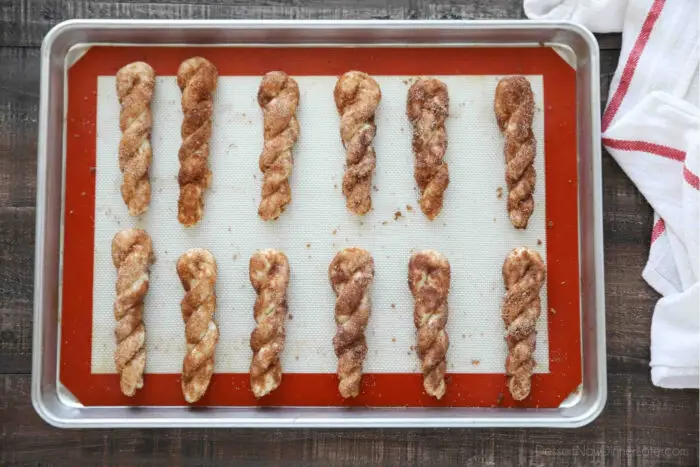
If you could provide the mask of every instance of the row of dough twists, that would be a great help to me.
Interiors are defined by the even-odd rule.
[[[112,243],[113,264],[117,270],[116,297],[114,304],[116,341],[115,364],[123,394],[133,396],[142,387],[146,358],[145,346],[146,334],[143,322],[144,299],[149,287],[149,268],[154,259],[151,237],[142,229],[127,229],[116,233]],[[347,248],[338,252],[331,262],[328,271],[330,283],[337,297],[335,307],[336,333],[332,341],[338,361],[338,389],[343,398],[357,397],[361,391],[362,367],[368,350],[365,334],[372,308],[370,289],[374,279],[374,260],[369,252],[360,248]],[[196,248],[184,253],[177,262],[176,269],[185,292],[181,305],[187,349],[182,368],[182,389],[185,400],[190,403],[198,401],[207,390],[214,368],[215,350],[220,333],[215,321],[217,268],[216,260],[208,250]],[[283,374],[280,359],[285,343],[285,326],[290,268],[287,256],[279,250],[267,249],[254,253],[249,262],[249,279],[257,295],[254,307],[255,328],[251,333],[250,344],[253,354],[250,370],[251,391],[260,399],[280,386]],[[503,265],[503,276],[506,292],[502,310],[508,349],[506,364],[507,385],[514,398],[520,401],[529,395],[534,364],[535,326],[540,314],[540,292],[545,276],[545,267],[539,253],[526,248],[516,248],[509,253]],[[424,388],[427,394],[440,400],[446,392],[446,360],[449,338],[445,329],[448,317],[448,296],[451,280],[450,263],[444,255],[431,249],[412,254],[408,267],[408,286],[414,298],[414,322],[416,329],[417,353],[421,361]]]
[[[178,219],[184,226],[193,226],[202,219],[204,208],[204,194],[211,184],[212,174],[209,168],[210,141],[212,129],[213,96],[218,80],[218,69],[202,56],[184,60],[177,71],[177,83],[182,92],[181,101],[183,116],[181,128],[182,143],[178,155],[180,166],[178,181],[180,188]],[[264,119],[263,149],[259,157],[259,167],[263,177],[258,215],[265,220],[276,220],[292,200],[289,180],[293,166],[293,150],[301,130],[296,115],[300,94],[297,80],[280,71],[272,71],[262,78],[257,97]],[[375,114],[382,97],[379,83],[367,73],[352,70],[339,77],[334,90],[334,99],[340,118],[340,136],[346,152],[346,164],[342,187],[348,211],[363,216],[371,209],[372,176],[376,167],[374,140],[376,133]],[[133,62],[120,69],[116,77],[117,94],[120,102],[120,128],[122,132],[119,148],[119,165],[123,175],[121,193],[131,215],[140,215],[147,211],[151,196],[149,176],[152,154],[150,140],[152,125],[151,103],[155,86],[155,71],[145,62]],[[407,93],[406,112],[413,129],[414,177],[419,189],[421,210],[431,221],[442,211],[444,194],[449,184],[448,164],[444,159],[448,143],[445,122],[449,115],[449,100],[447,85],[436,78],[422,77],[414,81]],[[534,209],[535,171],[533,165],[536,144],[532,129],[534,101],[530,83],[524,76],[509,76],[500,80],[495,91],[494,108],[497,123],[504,136],[504,154],[506,162],[506,182],[509,190],[507,207],[512,224],[517,228],[525,228]]]

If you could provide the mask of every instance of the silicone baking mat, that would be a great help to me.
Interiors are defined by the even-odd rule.
[[[93,47],[69,70],[61,361],[61,382],[85,405],[183,405],[179,377],[185,346],[179,302],[183,294],[174,266],[180,254],[192,247],[207,247],[216,256],[219,268],[216,320],[221,332],[212,384],[199,405],[246,405],[487,406],[491,405],[556,406],[580,383],[580,365],[575,125],[575,74],[552,49],[284,49],[284,57],[275,49],[226,49]],[[114,344],[112,307],[116,275],[110,256],[111,239],[118,230],[129,227],[144,227],[152,236],[157,260],[151,270],[151,288],[146,300],[147,360],[145,387],[134,399],[121,396],[113,361]],[[194,55],[206,56],[219,68],[220,77],[215,97],[210,163],[214,176],[203,219],[195,228],[185,229],[177,221],[179,124],[181,120],[180,95],[174,75],[181,60]],[[548,262],[549,276],[543,291],[543,313],[538,325],[536,373],[530,398],[515,405],[505,389],[503,370],[506,352],[500,308],[504,288],[499,269],[509,249],[524,245],[537,249]],[[373,253],[376,268],[363,393],[357,398],[346,402],[337,394],[336,361],[331,342],[335,329],[333,311],[334,296],[327,280],[327,267],[337,250],[358,245]],[[261,75],[272,69],[283,69],[299,81],[301,137],[296,147],[291,204],[278,221],[266,224],[257,217],[261,177],[257,162],[262,143],[262,115],[255,99]],[[289,315],[282,386],[271,395],[257,402],[250,392],[247,373],[251,356],[248,340],[254,325],[252,310],[255,295],[248,281],[248,259],[255,250],[270,247],[283,249],[290,259]],[[123,64],[143,59],[153,66],[158,76],[153,104],[153,198],[148,212],[138,218],[129,217],[118,190],[122,179],[115,159],[120,136],[114,74]],[[340,188],[344,159],[332,93],[338,75],[349,69],[367,70],[379,81],[383,97],[377,113],[377,168],[373,182],[373,210],[363,218],[348,214]],[[493,92],[500,76],[525,73],[532,85],[537,106],[533,130],[538,142],[536,208],[526,231],[513,229],[505,211],[503,143],[493,116]],[[412,316],[412,298],[406,282],[408,260],[413,250],[435,248],[450,258],[453,279],[449,302],[448,394],[439,402],[423,393]],[[442,214],[431,223],[420,211],[412,172],[411,127],[405,116],[406,93],[415,75],[435,75],[447,83],[450,96],[447,155],[451,179]]]

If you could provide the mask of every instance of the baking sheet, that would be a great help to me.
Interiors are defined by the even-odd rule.
[[[452,269],[448,330],[451,340],[447,356],[449,373],[503,373],[506,350],[500,311],[503,289],[500,267],[509,249],[524,245],[537,249],[546,260],[546,237],[543,142],[543,83],[541,75],[528,76],[535,95],[536,110],[533,130],[537,139],[535,211],[525,232],[514,229],[506,216],[502,141],[492,111],[493,94],[499,76],[484,76],[439,76],[448,86],[450,97],[447,156],[451,178],[442,214],[431,223],[419,210],[413,173],[410,125],[405,116],[405,99],[411,76],[375,76],[384,94],[377,113],[377,168],[374,178],[373,211],[361,218],[347,213],[341,190],[344,154],[338,131],[338,118],[332,96],[336,76],[296,76],[301,93],[298,115],[301,129],[291,181],[293,201],[278,221],[266,224],[257,216],[261,179],[257,161],[262,145],[262,115],[255,98],[261,77],[220,76],[215,98],[210,164],[214,175],[211,189],[207,195],[204,218],[195,228],[185,229],[177,222],[179,125],[181,121],[180,94],[174,76],[158,76],[153,104],[153,130],[152,201],[148,213],[136,219],[129,216],[119,193],[122,178],[117,162],[119,108],[112,75],[98,77],[93,307],[91,372],[114,373],[114,320],[112,311],[116,273],[111,261],[111,239],[119,229],[141,226],[151,234],[157,259],[151,270],[151,288],[145,302],[147,373],[179,373],[185,351],[184,332],[179,303],[184,293],[174,268],[179,255],[191,247],[209,248],[219,265],[217,320],[221,334],[216,356],[216,373],[247,373],[250,363],[249,337],[254,325],[252,308],[256,296],[248,280],[248,259],[257,248],[280,248],[289,256],[291,272],[286,348],[282,358],[285,373],[334,373],[337,361],[331,343],[335,330],[333,311],[335,297],[328,282],[327,267],[336,252],[346,246],[361,246],[374,255],[376,274],[372,293],[373,309],[367,331],[369,351],[363,370],[368,373],[407,373],[419,371],[412,314],[413,300],[407,285],[407,263],[413,250],[435,248],[449,257]],[[547,294],[545,286],[538,329],[535,372],[548,373]],[[496,195],[499,187],[504,190],[502,199]]]

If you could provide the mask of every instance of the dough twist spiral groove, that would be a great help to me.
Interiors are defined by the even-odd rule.
[[[289,264],[286,256],[282,251],[268,249],[255,253],[251,258],[249,264],[249,273],[250,281],[258,295],[254,307],[254,314],[256,326],[250,337],[250,344],[253,354],[250,370],[251,389],[256,398],[260,398],[273,391],[280,385],[282,377],[282,369],[280,358],[285,342],[285,322],[287,314],[287,288],[289,281]]]
[[[116,369],[120,377],[120,389],[125,396],[133,396],[137,390],[143,388],[143,375],[146,362],[145,337],[145,327],[143,321],[144,299],[149,289],[149,267],[154,261],[151,237],[142,229],[125,229],[116,234],[112,242],[112,257],[114,266],[117,270],[116,297],[114,304],[114,314],[116,322],[115,333],[117,344],[114,357]]]
[[[215,348],[219,338],[219,330],[213,318],[216,307],[216,298],[215,285],[217,278],[217,265],[214,257],[208,250],[197,248],[186,251],[179,259],[176,268],[186,294],[181,302],[182,317],[185,324],[185,334],[187,346],[187,352],[183,361],[182,378],[182,386],[183,394],[187,402],[194,403],[202,397],[208,388],[214,368]]]
[[[421,193],[420,202],[421,209],[426,216],[432,220],[439,214],[442,208],[444,193],[449,183],[449,176],[448,165],[444,160],[447,147],[447,138],[445,126],[445,122],[449,114],[449,99],[446,84],[434,78],[420,78],[409,88],[407,103],[407,115],[413,127],[413,137],[412,142],[415,158],[414,177]]]
[[[426,250],[412,254],[409,262],[409,273],[408,280],[410,289],[415,299],[414,314],[414,323],[417,330],[417,351],[422,367],[424,388],[428,394],[438,399],[442,398],[446,390],[445,376],[446,368],[446,355],[449,344],[449,338],[445,328],[448,317],[448,296],[451,280],[451,271],[449,262],[446,257],[436,251]]]
[[[199,57],[193,57],[182,62],[177,72],[177,83],[182,92],[181,102],[183,113],[183,121],[181,127],[182,142],[178,155],[180,166],[178,177],[180,192],[178,203],[178,221],[186,226],[195,225],[202,218],[204,207],[204,191],[210,187],[212,175],[208,163],[212,130],[213,94],[217,86],[218,72],[215,66],[206,59]]]
[[[372,77],[365,73],[357,71],[349,71],[342,75],[337,82],[334,91],[334,98],[336,106],[341,117],[340,128],[341,139],[346,150],[346,167],[342,187],[348,209],[355,214],[364,215],[371,209],[371,193],[372,175],[376,165],[376,155],[373,144],[376,133],[375,113],[381,99],[381,91],[379,85]]]
[[[370,288],[374,277],[374,262],[372,256],[365,250],[358,248],[349,248],[340,251],[334,258],[329,267],[329,279],[336,295],[335,316],[337,327],[336,334],[333,339],[333,343],[338,362],[339,393],[345,398],[355,397],[359,394],[361,386],[362,366],[368,350],[365,335],[365,329],[368,323],[371,310]]]
[[[532,129],[534,114],[534,99],[529,81],[524,76],[510,76],[500,80],[496,88],[494,108],[498,125],[504,136],[504,154],[506,162],[506,181],[508,189],[507,207],[510,219],[514,227],[523,229],[527,227],[528,221],[534,210],[534,203],[533,194],[535,186],[536,174],[533,164],[536,151],[536,142]]]
[[[536,324],[541,312],[540,291],[544,283],[546,272],[545,264],[537,251],[522,247],[511,251],[505,259],[502,270],[506,293],[503,304],[502,316],[506,329],[505,337],[508,348],[508,355],[506,361],[507,386],[515,400],[522,400],[529,396],[531,388],[531,378],[535,362],[533,357],[536,345]]]
[[[152,149],[150,140],[152,128],[152,120],[151,103],[155,86],[155,72],[151,66],[143,62],[133,62],[121,68],[116,75],[116,91],[121,108],[119,122],[122,134],[119,145],[119,167],[123,175],[123,182],[121,186],[122,197],[127,206],[130,215],[135,216],[142,214],[147,211],[151,197],[151,186],[149,178],[149,171],[152,159]]]
[[[273,220],[278,218],[291,201],[291,191],[289,181],[293,166],[293,148],[298,138],[300,129],[296,114],[299,101],[299,89],[296,81],[283,72],[273,71],[264,76],[259,88],[258,102],[264,114],[264,146],[259,159],[259,166],[263,176],[262,194],[258,212],[259,216],[265,220]]]

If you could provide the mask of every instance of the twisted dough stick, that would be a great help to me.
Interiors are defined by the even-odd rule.
[[[359,394],[362,374],[362,365],[368,350],[364,333],[369,317],[371,309],[371,301],[369,289],[374,277],[374,263],[370,254],[365,250],[358,248],[348,248],[340,251],[334,258],[329,267],[329,278],[334,291],[337,297],[335,308],[335,316],[337,327],[336,334],[333,339],[333,343],[338,362],[339,392],[344,398],[355,397]]]
[[[259,159],[259,166],[264,175],[261,200],[258,211],[259,216],[265,220],[273,220],[278,218],[291,200],[291,192],[288,180],[291,174],[293,163],[292,149],[296,142],[299,135],[299,125],[295,114],[299,100],[299,89],[295,80],[283,72],[273,71],[264,76],[258,92],[258,102],[263,111],[264,117],[264,147]]]
[[[138,229],[126,229],[117,233],[112,242],[112,257],[117,273],[116,291],[117,295],[114,305],[114,313],[117,324],[115,330],[117,345],[115,353],[115,367],[120,376],[120,385],[122,393],[127,396],[133,396],[137,389],[143,388],[143,375],[146,361],[145,340],[145,329],[142,319],[144,307],[143,300],[149,289],[149,267],[154,261],[151,238],[145,231]]]
[[[496,87],[494,108],[498,125],[504,136],[504,152],[506,163],[506,182],[509,190],[507,207],[512,224],[517,228],[526,228],[530,217],[534,209],[533,193],[535,185],[536,174],[533,165],[536,149],[536,143],[532,128],[534,112],[534,102],[533,95],[529,81],[524,76],[512,76],[501,79]]]
[[[445,328],[448,316],[448,305],[447,300],[451,279],[451,271],[449,262],[446,257],[435,251],[428,250],[414,253],[409,260],[408,279],[410,289],[415,299],[414,316],[414,323],[417,329],[417,352],[422,364],[423,378],[423,385],[428,394],[438,399],[442,397],[446,390],[446,384],[444,378],[446,370],[446,353],[449,346],[449,338]]]
[[[409,88],[407,103],[407,115],[413,127],[413,137],[412,142],[415,159],[414,177],[421,192],[420,205],[425,215],[432,220],[440,213],[443,203],[443,196],[449,182],[448,164],[443,160],[447,146],[447,139],[445,127],[445,121],[449,113],[449,101],[447,87],[444,83],[434,78],[420,78]]]
[[[506,340],[508,348],[508,355],[506,362],[507,385],[515,400],[523,400],[529,395],[531,387],[531,378],[535,362],[533,358],[536,344],[536,323],[541,311],[540,290],[544,282],[546,273],[544,263],[538,252],[522,247],[511,251],[505,259],[502,270],[506,291],[502,312],[502,316],[506,329]]]
[[[258,294],[254,309],[254,314],[257,325],[250,338],[250,345],[253,352],[253,357],[250,369],[251,388],[256,398],[260,398],[271,392],[280,385],[282,376],[282,369],[280,361],[280,355],[284,348],[285,336],[285,321],[287,314],[287,288],[289,280],[289,266],[287,257],[282,251],[268,249],[255,253],[251,258],[249,264],[249,275],[251,283]]]
[[[152,115],[150,106],[155,86],[155,72],[151,66],[143,62],[134,62],[123,67],[116,73],[116,88],[120,106],[120,128],[122,135],[119,146],[119,167],[123,174],[123,182],[121,188],[122,197],[128,208],[130,215],[137,216],[147,211],[151,196],[151,188],[149,178],[149,170],[152,158],[152,150],[150,140],[152,125]]]
[[[214,369],[214,355],[219,336],[218,328],[213,318],[216,307],[215,285],[217,278],[217,265],[214,257],[208,250],[196,248],[187,251],[179,259],[177,263],[177,271],[186,293],[181,303],[182,316],[186,326],[185,332],[187,344],[187,353],[183,361],[182,378],[182,390],[187,402],[193,403],[200,399],[207,389]]]
[[[340,128],[341,137],[346,153],[346,166],[343,182],[343,193],[346,197],[346,205],[349,210],[362,216],[371,209],[371,188],[372,174],[376,165],[376,156],[373,145],[373,141],[376,133],[376,125],[374,119],[375,113],[381,99],[381,91],[377,82],[367,74],[359,71],[349,71],[340,77],[335,86],[334,95],[336,106],[341,117]]]
[[[211,179],[211,172],[208,167],[209,145],[212,129],[213,93],[217,85],[218,73],[216,67],[204,58],[196,57],[185,60],[180,66],[177,75],[177,81],[182,93],[181,101],[183,113],[183,120],[181,128],[182,144],[178,154],[180,165],[178,180],[180,187],[180,195],[178,205],[178,221],[186,226],[192,226],[201,219],[204,206],[204,190],[210,187]]]

